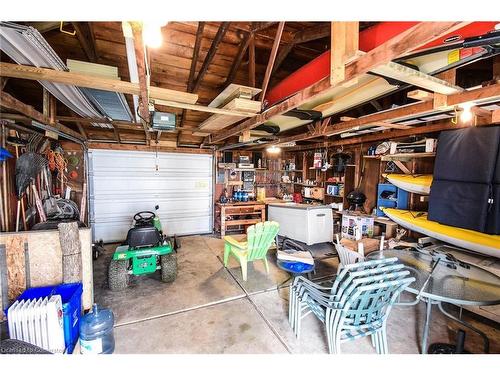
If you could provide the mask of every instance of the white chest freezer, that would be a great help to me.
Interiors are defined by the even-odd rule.
[[[329,242],[333,242],[333,218],[331,206],[301,204],[293,203],[273,203],[268,205],[268,214],[269,220],[276,221],[280,224],[279,236],[284,236],[311,245],[318,243]]]

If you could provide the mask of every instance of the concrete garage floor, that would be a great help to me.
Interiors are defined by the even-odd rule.
[[[106,276],[107,268],[114,246],[107,246],[106,252],[94,264],[94,286],[96,302],[113,310],[116,321],[115,333],[116,353],[299,353],[327,353],[327,344],[323,326],[311,313],[304,321],[301,338],[297,341],[288,323],[288,274],[276,267],[274,251],[269,251],[270,275],[266,274],[261,261],[249,265],[247,283],[242,280],[241,271],[236,260],[231,259],[228,269],[223,267],[223,240],[210,236],[190,236],[181,238],[182,247],[178,254],[178,279],[172,284],[162,284],[156,276],[135,278],[131,287],[124,291],[112,292],[107,288]],[[426,305],[422,303],[415,307],[395,307],[392,311],[388,323],[388,341],[390,353],[418,353]],[[446,319],[435,307],[429,342],[454,342],[458,324]],[[490,336],[490,353],[500,353],[500,325],[464,311],[465,318]],[[368,337],[341,345],[343,353],[376,353]],[[482,353],[482,339],[474,332],[466,329],[466,349],[473,353]],[[338,263],[335,258],[322,261],[315,276],[319,278],[334,274]]]

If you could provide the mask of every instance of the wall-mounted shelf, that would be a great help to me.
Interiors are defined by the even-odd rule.
[[[422,158],[435,157],[436,154],[433,152],[431,153],[400,153],[396,154],[378,155],[363,155],[363,158],[368,159],[379,159],[382,161],[406,160],[408,160],[418,158]]]

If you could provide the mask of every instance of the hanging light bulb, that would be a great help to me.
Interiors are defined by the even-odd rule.
[[[266,149],[267,152],[271,154],[277,154],[281,152],[281,148],[274,145],[272,145]]]
[[[156,48],[160,47],[163,41],[163,37],[162,34],[161,29],[165,22],[152,21],[148,21],[143,23],[143,38],[144,42],[147,46],[152,48]]]
[[[464,123],[471,121],[471,120],[473,116],[471,109],[472,107],[472,103],[465,103],[461,105],[460,105],[462,109],[462,113],[460,115],[460,121]]]

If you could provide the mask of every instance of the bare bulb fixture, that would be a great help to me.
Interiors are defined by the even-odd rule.
[[[281,148],[274,145],[271,146],[266,149],[266,150],[268,153],[273,154],[277,154],[281,152]]]
[[[157,48],[161,46],[163,41],[162,31],[161,30],[162,26],[164,26],[165,22],[152,21],[148,21],[143,23],[143,38],[144,42],[148,47],[153,48]]]
[[[465,103],[461,105],[462,109],[462,111],[460,115],[460,121],[464,123],[466,123],[472,120],[473,114],[471,110],[472,106],[472,103]]]

